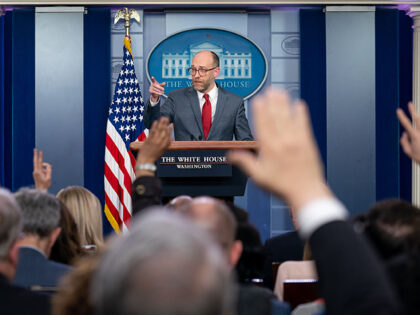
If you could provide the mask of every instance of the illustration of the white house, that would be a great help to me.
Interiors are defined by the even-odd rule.
[[[190,45],[189,50],[182,53],[162,53],[162,78],[169,79],[179,79],[190,78],[190,74],[188,72],[192,59],[197,52],[204,50],[210,50],[217,54],[220,60],[220,68],[221,70],[218,79],[248,79],[252,77],[251,59],[253,54],[249,53],[231,53],[223,49],[223,47],[209,42],[205,42],[195,45]]]

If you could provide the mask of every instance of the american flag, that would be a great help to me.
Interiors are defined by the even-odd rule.
[[[138,81],[136,77],[131,49],[131,41],[127,36],[124,40],[124,46],[123,50],[124,54],[122,67],[115,86],[113,100],[109,109],[109,114],[107,124],[106,144],[105,153],[105,176],[104,180],[105,194],[105,214],[111,225],[117,233],[123,232],[127,231],[132,210],[131,193],[131,186],[132,182],[135,178],[135,159],[129,148],[129,144],[134,141],[143,141],[146,137],[146,131],[143,121],[144,104]]]

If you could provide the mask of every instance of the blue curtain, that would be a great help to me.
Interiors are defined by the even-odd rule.
[[[109,9],[93,8],[89,7],[88,12],[84,17],[84,185],[98,197],[104,206],[104,161],[106,126],[109,106],[111,102],[110,84],[111,82],[111,50],[110,46],[111,36],[111,14]],[[105,235],[113,230],[107,219],[103,217],[103,226]]]
[[[3,74],[3,101],[2,114],[4,125],[2,144],[2,171],[3,169],[2,184],[13,191],[20,187],[32,184],[32,150],[35,144],[34,129],[34,99],[35,95],[34,88],[35,84],[34,67],[35,56],[34,49],[35,45],[34,18],[34,9],[15,10],[7,12],[3,22],[3,45],[4,49]]]
[[[326,101],[326,49],[325,26],[325,13],[320,9],[301,9],[300,14],[301,56],[300,65],[301,98],[306,101],[309,107],[313,128],[314,134],[317,141],[322,159],[325,166],[325,172],[327,172],[326,157],[327,159],[327,132],[326,128],[327,124]]]
[[[4,161],[5,157],[5,145],[4,140],[6,131],[4,121],[5,123],[4,100],[4,70],[5,66],[4,61],[4,27],[5,17],[0,14],[0,186],[5,186],[5,165]]]

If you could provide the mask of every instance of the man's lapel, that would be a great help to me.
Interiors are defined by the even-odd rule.
[[[211,127],[208,135],[208,139],[210,138],[213,132],[212,131],[217,129],[224,111],[226,102],[227,102],[226,97],[226,93],[225,95],[224,90],[219,87],[218,88],[218,97],[217,102],[215,115],[213,120],[212,121]]]
[[[199,130],[202,136],[204,135],[202,124],[202,120],[200,106],[198,98],[197,93],[193,88],[189,88],[187,92],[187,98],[188,100],[193,113]]]

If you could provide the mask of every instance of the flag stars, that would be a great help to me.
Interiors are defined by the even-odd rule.
[[[122,100],[122,101],[125,105],[127,103],[127,99],[125,96]]]
[[[134,81],[136,85],[140,82],[137,80],[137,77]]]
[[[139,89],[137,88],[133,91],[137,94],[139,93]]]
[[[136,106],[134,106],[133,109],[134,112],[137,112],[138,111],[138,107]],[[136,100],[135,102],[137,102]]]
[[[133,85],[134,83],[134,79],[132,77],[130,80],[130,85]]]
[[[130,54],[128,50],[126,50],[126,55],[129,56]]]
[[[122,112],[125,113],[127,109],[124,105],[122,108]]]
[[[140,102],[143,103],[144,101],[142,96],[140,96]]]
[[[115,110],[115,113],[118,114],[120,113],[120,109],[118,106]]]
[[[133,66],[134,66],[134,64],[133,60],[130,60],[130,65]]]
[[[129,72],[130,74],[134,74],[134,70],[132,68]]]
[[[123,92],[125,93],[123,94],[127,94],[128,93],[128,89],[126,88],[124,88]]]
[[[117,116],[115,116],[113,120],[115,122],[113,123],[118,123],[119,121],[119,117]]]
[[[130,138],[129,134],[126,134],[125,137],[125,141],[128,141]]]
[[[123,83],[122,79],[119,79],[118,81],[118,85],[120,85],[120,87]]]
[[[133,122],[136,122],[137,120],[137,118],[134,114],[131,119],[132,119]]]
[[[140,111],[143,112],[144,110],[144,106],[140,106]]]
[[[122,132],[126,129],[121,125],[119,129],[120,131],[121,132]]]
[[[129,73],[128,69],[127,68],[124,72],[125,75],[128,75]]]
[[[120,72],[120,76],[124,75],[124,71],[122,69]]]
[[[131,122],[131,117],[129,116],[127,116],[126,119],[127,122]]]
[[[127,109],[128,113],[131,113],[132,109],[130,105]],[[129,101],[130,104],[132,101],[130,96]]]
[[[131,129],[132,131],[136,130],[136,126],[133,124],[132,126],[131,124]]]
[[[119,95],[123,94],[122,93],[122,90],[120,89],[118,89],[116,93]]]
[[[130,125],[126,125],[125,129],[127,132],[130,131]]]
[[[113,112],[113,109],[111,107],[109,110],[109,114],[110,116]]]
[[[143,116],[141,114],[139,117],[140,122],[141,121],[143,121]]]
[[[125,63],[128,67],[130,65],[130,61],[127,59],[125,62]]]
[[[133,92],[133,88],[130,87],[129,89],[129,93],[132,94]]]
[[[126,121],[126,117],[124,116],[122,116],[121,121],[121,122],[125,122]]]
[[[117,103],[118,106],[121,102],[121,99],[119,98],[117,98],[115,102]],[[116,111],[118,109],[117,107]]]

